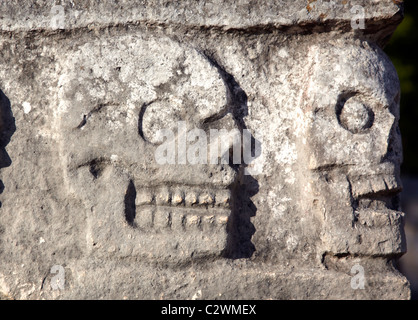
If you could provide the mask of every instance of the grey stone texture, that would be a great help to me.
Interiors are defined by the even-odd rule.
[[[12,299],[409,299],[409,281],[396,269],[397,259],[406,251],[402,213],[399,207],[401,147],[398,123],[400,90],[396,71],[382,49],[404,15],[401,2],[388,0],[360,1],[130,1],[19,1],[0,3],[1,176],[2,186],[0,217],[0,297]],[[175,134],[170,142],[179,147],[184,140],[178,123],[184,123],[186,132],[198,128],[209,134],[214,129],[249,130],[262,149],[251,163],[182,163],[176,146],[176,163],[160,165],[156,158],[160,146],[159,129],[170,129]],[[357,13],[364,13],[364,29],[358,29]],[[52,266],[62,266],[56,274]]]

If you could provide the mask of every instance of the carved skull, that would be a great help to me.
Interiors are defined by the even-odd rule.
[[[305,100],[303,108],[307,121],[305,148],[312,177],[310,186],[314,197],[315,209],[322,218],[324,225],[322,236],[323,244],[323,251],[335,254],[384,255],[399,254],[405,250],[402,229],[403,213],[399,211],[398,194],[401,190],[400,176],[401,144],[398,122],[400,93],[399,82],[393,65],[381,49],[364,42],[341,47],[335,43],[323,48],[315,45],[309,53],[310,65],[304,94]]]
[[[240,126],[230,101],[231,87],[227,84],[220,67],[204,54],[169,39],[142,35],[131,36],[127,35],[94,41],[84,44],[60,62],[59,99],[61,103],[57,112],[57,126],[59,134],[66,138],[61,140],[61,151],[66,184],[70,193],[80,200],[86,212],[88,247],[98,254],[116,253],[122,256],[136,256],[172,260],[178,260],[204,256],[222,256],[228,248],[228,231],[231,212],[231,191],[237,180],[239,168],[226,164],[192,164],[179,161],[183,148],[182,141],[187,141],[189,147],[194,142],[180,134],[179,122],[187,132],[195,128],[204,129],[209,140],[210,129],[222,129],[231,130]],[[161,143],[168,142],[157,135],[167,129],[175,135],[169,142],[175,146],[176,160],[174,164],[158,164],[156,153]]]

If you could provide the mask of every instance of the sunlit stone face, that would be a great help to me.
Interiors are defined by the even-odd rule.
[[[80,200],[86,209],[87,221],[86,230],[87,246],[99,254],[116,253],[122,256],[135,255],[152,259],[179,260],[202,256],[223,256],[228,249],[228,236],[233,199],[233,190],[239,175],[239,166],[209,162],[192,164],[187,149],[194,144],[196,137],[189,134],[192,129],[200,128],[210,138],[210,130],[217,129],[231,130],[240,128],[229,98],[230,87],[226,84],[219,67],[202,53],[166,38],[155,38],[142,36],[121,36],[84,43],[60,62],[59,98],[60,104],[57,113],[57,126],[61,136],[61,152],[66,179],[65,183],[70,193]],[[160,161],[166,154],[158,151],[162,144],[175,146],[175,162]],[[173,132],[171,137],[160,133]]]
[[[306,145],[308,166],[316,183],[311,184],[314,196],[320,199],[317,209],[324,221],[323,235],[323,252],[377,255],[387,255],[403,252],[404,248],[402,229],[403,213],[399,212],[398,194],[401,189],[399,170],[401,160],[401,142],[398,124],[400,89],[395,69],[383,52],[379,49],[364,43],[358,46],[350,46],[343,48],[333,47],[323,50],[319,47],[311,51],[310,61],[327,61],[327,63],[312,63],[306,93],[308,98],[303,107],[308,124]]]

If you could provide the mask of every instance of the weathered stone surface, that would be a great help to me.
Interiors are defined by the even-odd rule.
[[[0,173],[4,186],[0,219],[0,293],[5,297],[20,299],[56,298],[229,299],[409,299],[409,283],[395,268],[396,259],[404,253],[403,215],[397,202],[400,186],[399,82],[394,68],[381,48],[402,18],[402,7],[395,1],[346,1],[204,2],[120,1],[84,2],[73,0],[58,6],[48,1],[21,1],[0,4],[0,81],[2,118],[2,168]],[[261,147],[250,163],[195,162],[193,132],[205,133],[210,148],[218,145],[209,140],[214,129],[225,129],[236,138],[246,128]],[[359,4],[365,11],[365,29],[353,29],[353,7]],[[175,146],[174,162],[162,164],[159,160],[170,157],[160,149],[165,144]],[[359,266],[364,274],[364,290],[353,285]],[[158,130],[170,130],[174,135],[163,140]],[[221,156],[235,151],[231,140]],[[57,276],[65,280],[64,288],[57,288]]]
[[[264,27],[292,27],[297,31],[304,26],[317,24],[320,30],[322,23],[333,22],[349,25],[353,17],[353,7],[362,6],[365,10],[365,19],[379,21],[379,25],[383,21],[394,22],[399,21],[399,1],[385,0],[350,0],[328,1],[306,0],[308,1],[276,0],[271,1],[265,0],[255,2],[250,0],[206,1],[188,1],[176,2],[164,0],[158,0],[150,1],[146,0],[92,1],[81,1],[75,0],[61,3],[44,0],[25,1],[17,0],[1,3],[0,10],[2,17],[1,28],[8,31],[43,29],[54,29],[54,22],[51,26],[51,17],[62,14],[61,9],[57,5],[63,7],[66,19],[63,29],[85,27],[90,25],[101,26],[144,22],[148,24],[175,25],[190,27],[217,27],[225,30]],[[336,29],[341,26],[335,25]]]

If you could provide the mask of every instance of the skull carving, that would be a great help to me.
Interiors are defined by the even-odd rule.
[[[61,104],[57,112],[57,126],[66,139],[61,139],[61,150],[67,188],[82,204],[87,216],[86,234],[88,248],[97,254],[102,255],[139,256],[152,259],[180,260],[195,257],[224,255],[228,246],[230,218],[233,204],[231,191],[236,185],[240,169],[236,166],[223,163],[190,163],[191,152],[187,150],[197,138],[190,135],[197,128],[209,136],[212,129],[239,130],[239,122],[235,115],[230,100],[230,90],[219,66],[203,54],[169,39],[142,35],[131,36],[127,35],[86,43],[61,62],[61,76],[59,82],[59,100]],[[175,162],[158,163],[158,149],[163,143],[175,149]],[[172,136],[158,136],[162,132],[172,132]]]
[[[401,253],[405,251],[402,231],[403,213],[399,211],[398,194],[401,190],[400,178],[401,144],[398,124],[399,116],[399,83],[395,69],[382,50],[365,42],[360,45],[346,47],[342,51],[337,44],[326,50],[316,47],[310,51],[311,65],[306,90],[304,94],[307,98],[303,107],[308,122],[305,148],[313,182],[310,187],[314,196],[315,209],[322,218],[324,226],[322,234],[323,252],[338,254],[369,255],[388,256]],[[318,60],[330,62],[324,70],[324,64],[315,64]]]

